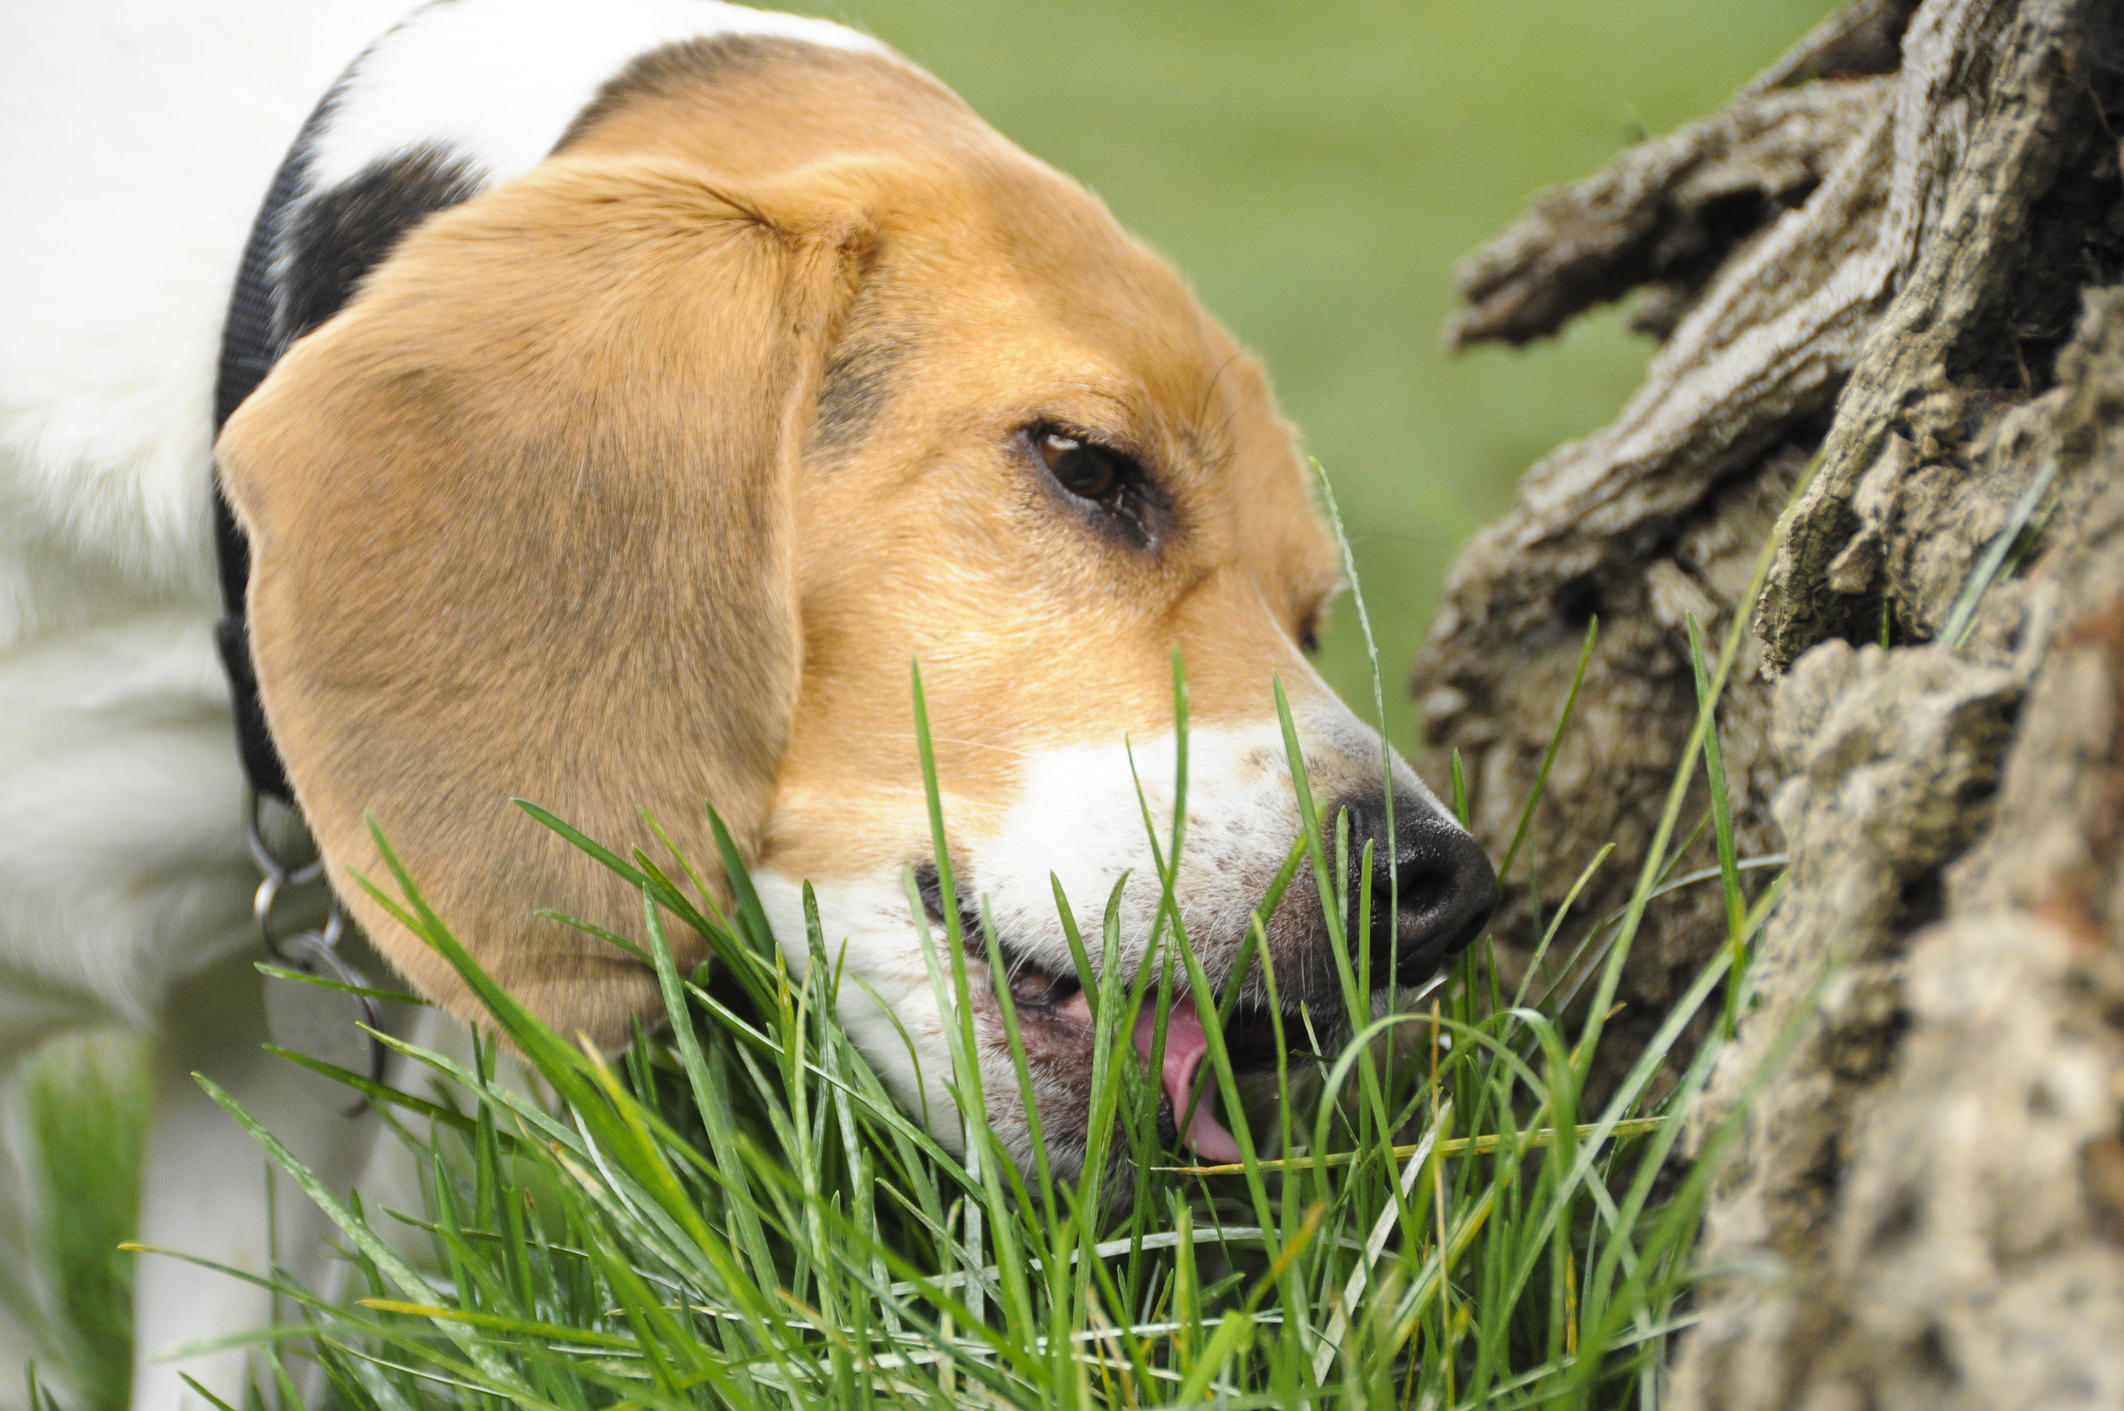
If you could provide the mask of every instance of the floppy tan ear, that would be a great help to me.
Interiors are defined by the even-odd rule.
[[[423,891],[496,979],[559,1029],[622,1044],[630,1016],[655,1007],[655,979],[613,947],[532,913],[549,906],[629,935],[640,932],[641,897],[510,804],[528,797],[615,847],[654,842],[636,810],[646,806],[703,865],[715,861],[702,804],[712,801],[750,858],[766,822],[798,684],[801,649],[792,584],[792,479],[828,341],[859,277],[867,240],[848,220],[786,215],[718,191],[701,169],[657,159],[564,158],[434,219],[409,236],[338,317],[296,345],[229,423],[217,447],[224,481],[251,541],[250,632],[268,722],[342,896],[387,956],[422,990],[469,1017],[477,1006],[450,969],[350,883],[348,869],[386,876],[363,819],[372,810]]]

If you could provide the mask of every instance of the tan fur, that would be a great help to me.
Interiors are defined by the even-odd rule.
[[[218,454],[255,552],[250,606],[263,698],[303,806],[360,921],[416,985],[466,1013],[463,988],[345,878],[381,870],[362,820],[372,810],[438,909],[500,981],[555,1024],[613,1044],[654,1000],[652,979],[613,950],[531,912],[551,906],[621,931],[638,931],[641,900],[508,804],[528,796],[614,846],[648,841],[644,806],[703,864],[714,859],[701,804],[712,799],[749,857],[800,875],[919,856],[919,783],[908,664],[921,659],[941,770],[970,830],[1010,803],[1023,750],[1169,726],[1171,648],[1184,652],[1198,721],[1265,717],[1271,672],[1314,690],[1293,639],[1334,586],[1333,556],[1313,516],[1300,464],[1258,368],[1202,313],[1177,277],[1079,188],[1009,145],[925,75],[893,60],[749,39],[681,49],[636,66],[538,170],[429,221],[404,241],[343,313],[297,345],[227,427]],[[1097,429],[1136,449],[1174,501],[1177,529],[1151,553],[1095,531],[1022,452],[1019,431],[1043,418]]]

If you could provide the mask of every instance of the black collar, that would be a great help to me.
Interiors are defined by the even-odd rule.
[[[334,117],[347,88],[342,78],[311,113],[280,166],[252,225],[224,327],[215,402],[216,434],[269,373],[293,340],[336,315],[360,281],[408,231],[434,213],[471,197],[483,184],[468,165],[431,144],[379,156],[359,173],[324,190],[312,189],[310,154]],[[224,614],[216,626],[216,643],[231,684],[238,745],[246,773],[256,792],[292,805],[292,791],[263,713],[248,638],[245,603],[251,555],[216,475],[215,539]]]
[[[281,165],[252,226],[224,328],[215,399],[216,438],[231,416],[271,370],[288,345],[276,316],[273,270],[278,233],[284,213],[303,188],[307,141],[332,100],[328,97],[312,117]],[[224,612],[215,629],[216,644],[230,682],[239,754],[250,784],[260,794],[293,806],[292,790],[264,715],[248,639],[246,594],[250,565],[249,545],[223,491],[217,469],[214,484],[215,547]]]

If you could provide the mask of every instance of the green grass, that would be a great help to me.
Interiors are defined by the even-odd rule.
[[[49,1042],[27,1061],[20,1089],[22,1152],[27,1193],[26,1257],[18,1267],[0,1267],[0,1306],[29,1332],[36,1347],[34,1370],[45,1390],[73,1411],[122,1411],[128,1403],[131,1377],[130,1298],[132,1255],[119,1250],[135,1229],[148,1093],[145,1044],[139,1037],[95,1032]]]
[[[994,937],[919,933],[948,1028],[961,1154],[899,1109],[837,1020],[838,949],[806,897],[808,966],[793,976],[729,840],[716,828],[735,904],[726,915],[699,884],[698,859],[621,857],[536,809],[533,814],[641,890],[647,950],[616,940],[656,967],[674,1024],[611,1060],[551,1032],[483,974],[378,836],[393,876],[370,891],[461,974],[550,1097],[497,1081],[491,1043],[471,1068],[402,1044],[433,1084],[417,1095],[304,1060],[377,1101],[428,1173],[424,1210],[398,1214],[339,1200],[221,1092],[209,1090],[341,1227],[366,1295],[334,1307],[287,1286],[310,1326],[260,1343],[266,1359],[318,1358],[341,1401],[365,1411],[508,1404],[542,1409],[732,1407],[1291,1405],[1655,1406],[1668,1338],[1688,1324],[1689,1255],[1711,1165],[1670,1166],[1676,1137],[1731,1025],[1720,1023],[1664,1096],[1650,1084],[1697,1012],[1728,994],[1778,889],[1748,902],[1726,824],[1714,708],[1740,642],[1737,627],[1699,667],[1699,720],[1629,906],[1593,928],[1540,995],[1502,996],[1481,948],[1464,956],[1426,1010],[1385,1014],[1329,1053],[1310,1030],[1289,1033],[1267,1114],[1246,1109],[1220,1033],[1238,982],[1212,987],[1174,903],[1187,785],[1185,669],[1175,660],[1176,801],[1167,835],[1144,810],[1158,874],[1120,884],[1156,887],[1163,899],[1147,964],[1126,973],[1114,906],[1100,935],[1081,937],[1056,886],[1097,1024],[1090,1147],[1079,1182],[1056,1179],[1035,1125],[1032,1168],[1019,1169],[990,1130],[975,1046],[967,955],[993,954]],[[1730,935],[1603,1108],[1582,1107],[1585,1076],[1639,919],[1666,889],[1717,882],[1731,899]],[[1192,1167],[1157,1146],[1157,1085],[1146,1080],[1130,1039],[1143,1005],[1161,1015],[1180,991],[1200,996],[1212,1064],[1243,1159],[1231,1167]],[[1263,928],[1295,866],[1313,869],[1351,1013],[1367,1014],[1366,936],[1343,937],[1348,826],[1317,814],[1287,709],[1281,712],[1305,841],[1256,913],[1245,957],[1275,990]],[[1683,800],[1700,759],[1707,768],[1720,866],[1692,879],[1674,877]],[[948,848],[917,669],[912,683],[942,888],[951,895]],[[705,939],[714,959],[688,976],[671,961],[674,925]],[[997,996],[1020,1084],[1025,1065],[1007,992]],[[423,1265],[393,1250],[409,1230],[429,1246]],[[925,912],[910,868],[910,916]]]

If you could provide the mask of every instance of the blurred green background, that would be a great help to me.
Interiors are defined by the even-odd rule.
[[[934,71],[1008,136],[1096,189],[1125,224],[1176,261],[1213,312],[1265,358],[1285,408],[1329,473],[1346,517],[1381,653],[1397,744],[1411,744],[1411,716],[1399,691],[1456,547],[1509,506],[1518,476],[1552,447],[1602,425],[1637,383],[1652,346],[1609,310],[1524,353],[1492,348],[1449,359],[1438,347],[1455,262],[1509,222],[1535,188],[1585,176],[1628,143],[1707,112],[1832,8],[1835,0],[1073,0],[1069,3],[843,0],[797,6],[866,28]],[[1346,600],[1324,637],[1322,671],[1354,703],[1371,698],[1361,638]]]

